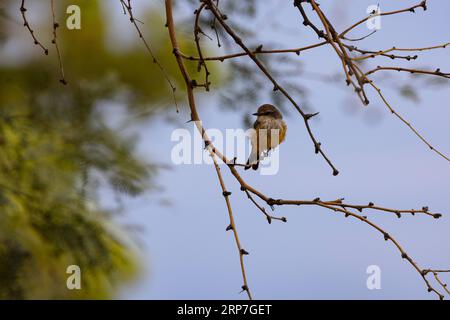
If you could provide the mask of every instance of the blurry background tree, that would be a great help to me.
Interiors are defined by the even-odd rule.
[[[31,39],[20,17],[20,1],[2,1],[0,20],[0,42],[3,57],[9,52],[10,59],[0,58],[0,298],[107,298],[113,295],[118,284],[134,276],[137,270],[136,250],[126,233],[112,223],[109,211],[100,206],[97,192],[100,185],[112,187],[117,193],[136,196],[152,187],[152,178],[159,167],[138,158],[133,149],[135,138],[109,127],[105,118],[105,102],[119,102],[126,107],[124,128],[139,120],[147,120],[158,110],[173,105],[169,91],[163,76],[146,51],[134,32],[133,46],[123,47],[117,39],[108,43],[106,30],[112,21],[104,18],[101,1],[86,0],[77,2],[82,8],[82,30],[69,31],[64,27],[58,29],[63,61],[69,85],[64,86],[54,80],[59,77],[54,48],[51,43],[51,19],[48,1],[26,3],[34,9],[26,12],[36,35],[49,50],[49,57],[45,56],[38,46],[32,47],[28,40],[23,48],[14,43],[20,31],[27,40]],[[83,290],[66,290],[66,267],[72,264],[81,266]],[[158,57],[166,65],[168,74],[173,74],[172,59],[166,37],[151,43]],[[163,28],[162,17],[140,11],[140,18],[146,21],[146,32],[150,30],[156,34]],[[67,1],[58,1],[57,16],[60,25],[65,25]],[[11,47],[16,50],[11,59]]]

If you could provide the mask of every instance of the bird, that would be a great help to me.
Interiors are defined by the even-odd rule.
[[[276,147],[284,141],[286,136],[287,126],[283,119],[281,112],[274,105],[268,104],[263,104],[258,109],[256,113],[253,113],[257,118],[251,131],[250,137],[252,149],[244,170],[248,170],[250,167],[254,170],[258,170],[259,162],[268,152]]]

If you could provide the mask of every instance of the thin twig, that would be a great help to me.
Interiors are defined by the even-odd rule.
[[[20,10],[22,17],[23,21],[23,25],[27,28],[30,34],[33,39],[35,45],[37,45],[43,50],[45,55],[48,55],[49,51],[36,37],[34,33],[34,31],[31,27],[27,19],[26,14],[27,8],[26,10],[25,4],[25,0],[22,0],[20,8]]]
[[[305,51],[325,45],[328,42],[324,41],[322,42],[311,45],[297,48],[281,49],[265,50],[261,48],[261,49],[251,51],[251,53],[255,55],[264,54],[273,54],[290,53],[294,53],[299,56],[301,52]],[[248,52],[241,52],[239,53],[235,53],[219,56],[204,57],[203,60],[208,61],[218,61],[222,62],[226,60],[235,58],[239,57],[248,56]],[[181,51],[180,54],[184,59],[196,61],[194,60],[200,60],[200,57],[193,56],[184,54]]]
[[[443,73],[438,69],[434,71],[415,69],[406,68],[398,67],[387,67],[377,66],[376,68],[369,71],[365,73],[366,76],[380,71],[390,71],[407,72],[413,74],[422,74],[433,75],[445,78],[450,79],[450,73]]]
[[[266,212],[265,208],[258,204],[251,194],[248,190],[244,189],[244,191],[253,204],[264,214],[269,224],[271,224],[272,220],[278,220],[283,222],[287,222],[287,219],[284,217],[277,217],[270,215]]]
[[[211,158],[213,159],[214,165],[218,178],[222,190],[222,194],[225,199],[229,217],[229,221],[230,223],[226,230],[232,230],[235,240],[239,255],[241,270],[243,281],[242,290],[246,292],[250,300],[252,300],[252,295],[250,289],[248,285],[244,261],[244,255],[248,255],[248,252],[244,249],[242,247],[240,242],[238,233],[235,222],[229,197],[231,196],[231,192],[227,191],[221,172],[220,168],[217,161],[216,156],[211,150],[209,150]]]
[[[348,41],[352,42],[356,42],[361,41],[371,36],[377,32],[377,30],[373,30],[373,31],[366,35],[358,38],[352,38],[342,37],[342,39]]]
[[[215,17],[213,17],[213,18],[210,25],[211,29],[213,29],[215,34],[217,45],[220,49],[221,45],[220,38],[217,28],[217,22]],[[218,7],[219,3],[219,0],[216,0],[216,4]]]
[[[444,159],[450,162],[450,158],[441,152],[437,149],[420,134],[417,129],[416,129],[395,110],[387,100],[379,87],[376,86],[372,80],[369,80],[369,83],[376,91],[385,105],[393,115],[394,115],[401,121],[410,128],[411,131],[424,143],[428,146],[430,150],[431,150],[440,156]]]
[[[375,52],[373,51],[363,50],[358,48],[354,46],[350,46],[345,44],[344,45],[350,52],[352,51],[356,51],[359,53],[364,54],[362,55],[357,57],[353,57],[352,60],[355,61],[360,61],[365,60],[371,58],[375,58],[379,56],[381,56],[389,58],[393,60],[398,59],[403,59],[409,61],[418,59],[418,55],[411,56],[411,55],[406,56],[395,54],[387,54],[390,52],[394,51],[394,49],[389,49],[382,51]]]
[[[388,53],[397,51],[404,52],[420,52],[438,49],[440,48],[445,49],[450,43],[448,42],[441,45],[432,46],[428,47],[416,48],[402,48],[392,47],[388,49],[376,51],[373,51],[361,49],[355,46],[351,46],[346,44],[343,45],[350,51],[356,51],[360,53],[365,55],[358,57],[352,59],[355,61],[364,60],[370,58],[374,58],[380,55],[393,59],[397,59],[397,58],[409,60],[413,60],[417,59],[418,55],[410,56],[401,56],[393,54],[388,54]]]
[[[382,16],[386,16],[393,15],[401,13],[410,12],[415,12],[415,9],[421,7],[424,11],[427,9],[426,5],[426,1],[422,1],[422,2],[411,7],[399,10],[381,13],[376,13],[372,14],[369,16],[362,19],[355,23],[351,26],[346,29],[341,33],[339,35],[340,38],[344,38],[347,33],[366,21],[375,17]]]
[[[450,292],[448,288],[447,284],[443,283],[440,279],[437,272],[433,272],[433,274],[436,280],[439,284],[444,289],[446,293],[450,295]]]
[[[58,59],[59,68],[61,77],[59,81],[64,85],[67,85],[67,82],[65,78],[64,69],[60,49],[58,44],[57,33],[57,29],[59,26],[59,24],[56,20],[55,9],[54,4],[54,0],[51,0],[52,24],[53,22],[53,36],[52,43],[54,44],[56,51]]]
[[[159,62],[150,45],[145,38],[137,23],[138,20],[134,16],[132,8],[131,0],[120,0],[123,9],[125,9],[128,14],[130,21],[134,26],[137,32],[139,37],[142,41],[146,49],[150,55],[153,63],[157,65],[158,68],[164,77],[171,89],[172,97],[176,108],[176,112],[179,113],[178,103],[176,97],[176,86],[172,82],[168,74],[160,62]]]
[[[210,73],[208,69],[207,65],[203,57],[202,49],[201,48],[199,34],[202,33],[204,34],[200,26],[200,18],[202,10],[205,8],[205,3],[201,3],[199,8],[195,11],[194,28],[194,42],[195,42],[199,58],[198,61],[198,71],[200,72],[202,67],[204,68],[205,74],[205,90],[209,92],[209,77]]]

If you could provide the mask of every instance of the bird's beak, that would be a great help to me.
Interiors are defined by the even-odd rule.
[[[257,116],[260,114],[257,112],[256,112],[251,115]]]

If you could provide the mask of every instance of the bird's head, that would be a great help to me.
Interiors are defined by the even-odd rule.
[[[258,116],[264,116],[271,117],[277,119],[282,119],[282,115],[280,111],[274,106],[270,104],[264,104],[259,107],[257,112],[255,113],[253,113],[253,115]]]

